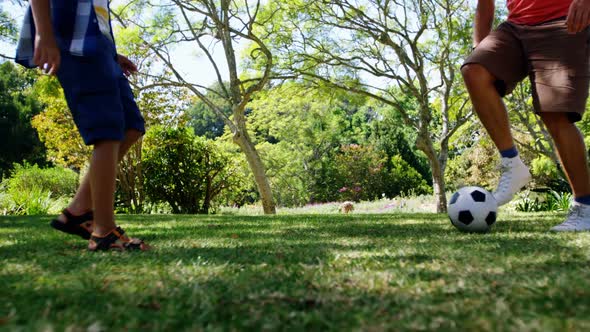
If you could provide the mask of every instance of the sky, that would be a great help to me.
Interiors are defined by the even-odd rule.
[[[216,81],[216,76],[215,72],[207,59],[202,56],[198,56],[194,46],[185,44],[176,49],[173,55],[173,62],[178,65],[178,69],[185,75],[187,80],[192,83],[196,83],[208,86]],[[0,5],[11,14],[17,23],[19,30],[26,8],[17,5],[9,0],[0,0]],[[222,65],[220,69],[222,74],[227,72],[225,58],[220,47],[217,47],[213,55],[217,64]],[[15,45],[11,45],[6,43],[0,42],[0,53],[6,55],[14,56],[15,52]],[[239,55],[240,48],[237,51]]]
[[[206,86],[210,85],[216,81],[216,74],[209,61],[203,55],[199,56],[195,46],[185,42],[175,50],[172,56],[173,60],[177,68],[185,77],[190,82]],[[0,0],[0,6],[12,14],[19,27],[25,12],[25,8],[16,4],[15,0]],[[227,79],[227,68],[225,58],[221,47],[217,46],[214,50],[213,55],[216,63],[221,67],[220,69],[223,79]],[[0,53],[13,56],[15,52],[15,46],[0,42]],[[239,55],[241,51],[246,45],[238,45],[235,53]],[[123,0],[113,0],[111,5],[115,6]],[[476,0],[467,0],[471,5],[475,5]],[[373,82],[379,85],[385,84],[387,82]],[[370,78],[371,81],[377,78]]]

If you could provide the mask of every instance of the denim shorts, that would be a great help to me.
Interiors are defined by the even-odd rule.
[[[145,123],[136,103],[131,88],[116,59],[116,49],[114,43],[105,37],[100,39],[100,51],[98,55],[81,57],[63,53],[60,67],[57,76],[62,87],[69,107],[78,130],[84,141],[88,145],[107,140],[122,141],[127,130],[133,129],[145,133]]]

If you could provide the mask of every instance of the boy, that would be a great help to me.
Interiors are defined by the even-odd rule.
[[[129,149],[145,133],[144,121],[137,107],[128,82],[125,76],[137,70],[134,64],[125,57],[117,54],[109,15],[108,0],[31,0],[21,33],[21,38],[17,49],[16,62],[30,68],[38,66],[48,74],[57,76],[63,88],[67,102],[79,132],[86,144],[94,146],[89,171],[83,179],[73,200],[58,218],[52,221],[51,226],[66,233],[75,234],[89,240],[88,249],[92,251],[116,249],[148,250],[148,246],[141,240],[128,238],[120,227],[116,227],[113,210],[117,163]]]
[[[532,179],[529,170],[519,157],[510,130],[506,108],[500,98],[511,92],[517,83],[529,76],[533,90],[533,105],[552,137],[575,198],[570,212],[565,222],[552,228],[553,231],[590,231],[590,176],[588,168],[587,152],[582,135],[574,123],[580,120],[585,110],[590,80],[589,42],[590,0],[507,0],[508,20],[491,32],[495,12],[494,0],[478,0],[474,30],[474,50],[461,69],[474,108],[502,157],[502,172],[499,184],[494,195],[500,205],[508,203],[520,189]]]

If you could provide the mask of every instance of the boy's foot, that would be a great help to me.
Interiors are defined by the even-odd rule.
[[[103,237],[99,237],[94,234],[93,233],[89,241],[88,250],[93,251],[97,251],[118,250],[122,251],[129,250],[135,250],[146,251],[151,248],[140,239],[132,239],[126,236],[124,230],[119,227],[117,227],[109,233]]]
[[[571,207],[565,222],[550,229],[556,232],[571,232],[590,231],[590,205],[581,204],[574,202]]]
[[[532,178],[528,168],[518,156],[513,158],[502,158],[501,163],[501,175],[498,186],[493,195],[499,206],[503,205],[511,201],[516,193],[522,189]]]
[[[93,218],[93,212],[89,211],[81,215],[77,216],[73,215],[67,208],[62,211],[62,215],[59,217],[63,216],[62,221],[58,218],[54,219],[50,222],[50,226],[57,230],[70,234],[79,236],[87,240],[91,238]]]

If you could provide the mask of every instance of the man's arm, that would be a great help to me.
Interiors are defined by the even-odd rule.
[[[494,19],[495,13],[495,5],[494,0],[478,0],[477,8],[476,10],[474,24],[473,44],[475,48],[491,31]]]
[[[567,26],[568,32],[573,34],[578,33],[584,30],[590,23],[590,0],[574,0],[571,5],[569,11],[567,19]]]
[[[35,49],[33,61],[38,66],[47,73],[51,75],[56,74],[60,63],[60,52],[56,43],[50,16],[50,4],[49,0],[31,0],[30,3],[36,28],[35,45]]]

